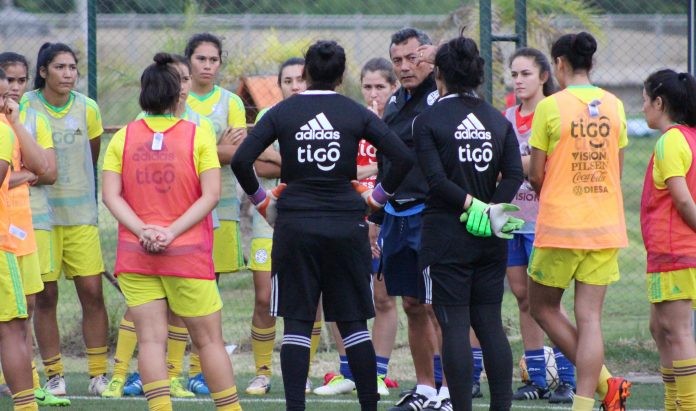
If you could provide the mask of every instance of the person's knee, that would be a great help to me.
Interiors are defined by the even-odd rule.
[[[270,310],[270,295],[261,295],[257,293],[255,299],[255,305],[254,309],[256,313],[268,314]]]
[[[45,285],[44,290],[37,294],[36,301],[36,306],[38,309],[45,310],[55,309],[57,305],[58,299],[58,290],[56,282],[46,282]]]
[[[374,299],[375,310],[381,313],[388,313],[396,310],[396,304],[395,297],[391,297],[385,294],[383,295],[379,295],[375,294]]]
[[[421,303],[418,299],[411,297],[403,297],[403,301],[402,303],[404,311],[408,317],[416,317],[427,316],[427,313],[425,305]]]

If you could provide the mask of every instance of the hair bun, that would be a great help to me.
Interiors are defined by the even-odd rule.
[[[321,58],[327,60],[333,57],[336,53],[336,49],[337,43],[333,41],[324,41],[318,44],[317,51]]]
[[[595,53],[597,49],[597,45],[596,41],[592,35],[586,32],[581,32],[577,34],[572,46],[574,51],[580,55],[587,56],[591,56]]]
[[[159,66],[166,65],[170,64],[174,62],[174,60],[171,54],[169,53],[162,52],[158,52],[153,58],[154,62]]]

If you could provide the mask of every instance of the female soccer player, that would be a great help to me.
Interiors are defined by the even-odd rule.
[[[27,326],[28,310],[17,258],[14,251],[18,245],[12,236],[19,234],[17,229],[12,230],[9,194],[9,185],[13,153],[13,145],[17,144],[15,131],[23,127],[19,119],[19,110],[17,104],[8,97],[9,85],[5,72],[0,67],[0,113],[7,121],[0,121],[0,252],[3,256],[0,260],[0,289],[2,293],[0,300],[0,358],[5,378],[11,392],[15,410],[38,410],[36,395],[32,382],[32,352],[27,345]]]
[[[456,410],[471,410],[472,380],[472,356],[469,344],[470,325],[480,337],[491,391],[491,410],[509,409],[512,392],[512,354],[502,326],[501,312],[507,245],[501,237],[511,237],[509,232],[521,225],[521,221],[508,216],[502,211],[513,206],[501,203],[511,201],[523,178],[518,144],[511,126],[496,109],[478,97],[474,90],[483,82],[483,60],[474,41],[463,36],[451,40],[439,48],[434,59],[436,81],[441,99],[416,119],[413,128],[419,162],[430,187],[423,218],[422,243],[419,258],[426,287],[426,303],[432,304],[442,331],[442,359],[451,398],[451,405]]]
[[[597,44],[591,34],[582,33],[562,35],[552,46],[551,54],[555,67],[555,76],[562,90],[537,104],[529,144],[532,148],[528,179],[535,191],[540,195],[534,246],[528,267],[530,312],[552,341],[577,368],[577,392],[573,402],[573,410],[589,410],[593,408],[595,390],[603,398],[602,407],[606,410],[624,410],[630,383],[621,377],[613,377],[603,365],[604,353],[601,329],[602,306],[607,286],[619,279],[618,249],[627,245],[627,239],[620,182],[623,154],[627,141],[625,116],[622,102],[610,93],[591,84],[589,77]],[[575,284],[575,315],[577,326],[572,324],[560,309],[562,295],[572,280]]]
[[[665,387],[664,410],[696,409],[696,347],[692,332],[692,308],[696,299],[696,204],[693,199],[696,194],[696,173],[693,166],[693,154],[696,150],[696,79],[688,73],[678,73],[672,70],[660,70],[650,75],[644,83],[643,98],[643,110],[648,126],[663,133],[658,141],[646,172],[641,207],[641,224],[644,242],[647,252],[647,287],[651,310],[650,328],[660,354],[661,371]]]
[[[373,277],[373,288],[375,307],[375,319],[372,329],[377,365],[378,391],[381,396],[390,395],[385,381],[390,357],[396,336],[397,316],[395,299],[387,294],[383,276]],[[367,61],[360,72],[361,89],[364,101],[368,109],[381,118],[390,96],[396,91],[398,84],[391,62],[383,58],[374,58]],[[314,393],[318,395],[332,395],[349,393],[354,390],[355,385],[338,329],[332,324],[331,329],[339,355],[340,366],[339,373],[325,378],[329,381],[324,385],[315,389]],[[376,148],[365,140],[361,140],[357,160],[357,176],[361,184],[369,188],[374,188],[377,172]],[[372,274],[378,273],[380,248],[377,241],[379,226],[368,222],[372,255]]]
[[[60,352],[60,340],[57,319],[58,290],[57,281],[62,273],[75,284],[83,314],[83,336],[87,351],[90,394],[101,395],[108,382],[105,376],[107,369],[107,333],[108,321],[102,293],[101,274],[104,270],[97,225],[97,211],[94,170],[99,155],[100,139],[103,130],[99,108],[93,100],[73,90],[78,77],[77,58],[71,48],[61,43],[44,43],[38,52],[36,76],[34,80],[35,90],[25,93],[21,102],[49,117],[55,146],[58,179],[48,190],[48,198],[53,214],[52,238],[53,268],[51,272],[42,276],[45,289],[37,294],[37,304],[34,322],[37,341],[48,380],[45,388],[54,395],[66,395],[64,370]]]
[[[516,232],[508,244],[507,278],[511,289],[517,300],[519,311],[520,330],[525,351],[524,356],[530,380],[515,392],[513,400],[548,399],[552,403],[572,403],[573,393],[575,386],[575,371],[573,366],[557,348],[554,349],[560,382],[552,394],[547,386],[544,347],[544,332],[531,316],[529,312],[527,267],[534,240],[534,229],[538,208],[538,195],[525,179],[512,203],[520,206],[520,212],[514,214],[525,221],[524,227]],[[504,116],[513,124],[520,148],[524,175],[528,174],[530,154],[529,139],[536,105],[546,96],[551,95],[554,91],[550,65],[546,57],[541,51],[531,48],[520,48],[510,58],[510,68],[516,97],[520,100],[521,104],[506,109]]]
[[[137,343],[132,314],[127,309],[119,326],[117,343],[114,355],[114,372],[107,389],[102,393],[102,397],[109,398],[120,398],[123,394],[130,395],[142,395],[142,382],[137,371],[126,378],[129,365]],[[187,390],[181,379],[183,359],[189,336],[184,321],[170,311],[167,344],[167,367],[170,384],[170,393],[172,397],[183,398],[194,397],[193,393]],[[187,98],[191,86],[190,61],[183,56],[172,54],[171,66],[178,70],[181,82],[181,88],[178,103],[174,112],[175,116],[192,122],[214,135],[214,129],[212,124],[209,120],[190,109],[187,104]],[[143,112],[138,115],[137,119],[144,118],[148,113]],[[215,215],[213,221],[215,226]]]
[[[404,144],[374,114],[333,90],[341,83],[345,67],[344,49],[334,41],[320,41],[310,46],[306,54],[304,76],[308,84],[308,90],[281,102],[266,113],[240,147],[232,162],[233,170],[251,201],[271,222],[275,213],[275,201],[282,187],[267,192],[258,182],[253,169],[254,160],[277,138],[282,159],[281,181],[287,185],[277,203],[277,221],[274,228],[272,259],[273,268],[271,314],[284,317],[285,326],[281,356],[281,362],[287,410],[303,410],[305,406],[304,383],[308,373],[311,330],[320,296],[323,300],[325,320],[336,322],[342,335],[357,388],[359,401],[363,410],[376,410],[378,398],[376,384],[375,353],[368,333],[366,320],[374,315],[370,282],[370,253],[367,229],[364,219],[365,200],[374,208],[383,206],[413,164]],[[356,179],[356,157],[361,138],[366,138],[393,161],[393,167],[380,185],[363,193],[366,200],[356,193],[351,181]]]
[[[140,105],[147,114],[146,118],[133,122],[115,134],[108,148],[104,164],[103,201],[119,223],[118,251],[115,270],[134,321],[139,344],[139,368],[150,409],[172,409],[165,360],[165,344],[167,337],[167,308],[182,317],[200,354],[203,366],[217,410],[240,410],[231,364],[222,340],[221,313],[222,303],[216,286],[212,258],[212,219],[209,215],[219,199],[220,185],[219,164],[215,149],[214,136],[192,123],[174,116],[181,91],[179,71],[172,66],[172,56],[160,52],[141,77]]]
[[[35,294],[43,290],[44,286],[41,276],[50,272],[50,242],[51,212],[48,202],[45,185],[53,184],[56,179],[56,163],[51,130],[48,119],[30,107],[25,106],[19,113],[19,119],[24,127],[16,132],[18,143],[13,151],[13,157],[19,154],[19,158],[13,158],[13,170],[10,182],[10,208],[13,224],[26,234],[23,239],[14,237],[17,246],[16,253],[26,296],[29,319],[33,316],[35,304]],[[11,52],[0,53],[0,67],[6,72],[9,85],[7,96],[17,105],[26,90],[28,75],[28,62],[24,56]],[[63,406],[70,405],[70,400],[57,397],[41,387],[35,364],[32,359],[32,370],[35,395],[40,406]],[[30,321],[27,321],[27,347],[32,353],[34,348],[33,334]],[[38,163],[45,165],[45,171],[40,173]]]

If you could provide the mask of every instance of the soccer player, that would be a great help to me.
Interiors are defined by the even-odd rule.
[[[12,237],[19,234],[19,227],[12,229],[9,192],[13,151],[13,146],[17,144],[14,129],[26,133],[19,118],[19,107],[9,96],[9,85],[5,72],[0,67],[0,113],[7,121],[0,121],[0,193],[0,251],[4,255],[0,260],[0,289],[2,293],[0,300],[0,360],[2,364],[3,372],[12,395],[15,410],[38,410],[35,391],[32,380],[32,352],[27,345],[27,324],[28,312],[22,277],[20,273],[17,258],[14,252],[18,244]]]
[[[540,197],[534,244],[528,268],[530,312],[552,341],[577,368],[577,391],[573,401],[573,411],[592,410],[594,402],[594,393],[598,392],[605,410],[624,410],[630,384],[626,379],[612,376],[603,364],[604,354],[601,326],[602,307],[607,286],[619,279],[618,249],[627,245],[627,239],[620,182],[624,146],[628,143],[623,103],[612,94],[591,84],[589,77],[597,44],[591,33],[564,34],[552,44],[551,54],[555,67],[554,73],[562,91],[541,100],[536,107],[529,144],[532,148],[529,166],[528,180]],[[561,310],[561,298],[571,282],[575,284],[574,312],[577,326],[571,323]]]
[[[272,224],[277,209],[272,252],[273,267],[271,313],[284,318],[284,334],[281,352],[281,362],[287,410],[303,410],[305,406],[304,383],[308,373],[311,330],[320,296],[324,304],[324,315],[327,321],[335,321],[341,333],[353,373],[362,410],[376,410],[379,397],[377,393],[375,355],[365,321],[374,315],[371,290],[370,253],[367,225],[364,220],[365,201],[375,209],[383,205],[411,167],[412,159],[404,144],[373,113],[333,90],[341,83],[345,67],[344,49],[334,41],[319,41],[308,48],[304,73],[309,90],[282,101],[266,113],[240,147],[232,162],[232,168],[250,199]],[[360,187],[356,179],[356,157],[361,138],[367,139],[392,161],[392,169],[374,189],[363,191],[364,201],[355,191]],[[258,182],[252,167],[255,159],[277,138],[282,159],[281,180],[285,185],[266,191]]]
[[[696,204],[693,199],[696,194],[696,173],[693,166],[693,155],[696,151],[696,79],[691,75],[666,69],[652,73],[644,83],[643,98],[643,110],[648,126],[663,133],[657,143],[646,172],[641,205],[641,227],[647,254],[647,288],[651,309],[650,329],[659,351],[661,370],[665,387],[664,406],[667,411],[696,409],[696,347],[692,332],[692,308],[696,299]]]
[[[15,130],[16,141],[13,152],[12,174],[10,180],[10,209],[12,224],[18,228],[19,237],[12,236],[16,243],[16,254],[23,282],[27,302],[28,320],[32,318],[35,305],[35,294],[44,288],[41,276],[50,272],[50,238],[51,214],[44,185],[54,184],[56,177],[56,163],[51,130],[48,119],[30,107],[25,106],[23,110],[17,110],[22,127]],[[15,105],[19,102],[26,89],[28,78],[28,62],[24,56],[11,52],[0,53],[0,66],[6,73],[9,87],[6,104]],[[39,406],[70,406],[70,400],[55,396],[40,386],[40,380],[35,364],[32,358],[32,373],[35,395]],[[34,344],[31,322],[27,321],[27,347],[33,354]]]
[[[73,90],[78,77],[77,59],[71,47],[61,43],[44,43],[38,53],[36,75],[34,79],[35,90],[25,93],[21,102],[49,118],[55,147],[58,178],[52,186],[47,186],[49,204],[53,212],[52,241],[53,264],[52,271],[42,276],[45,289],[37,294],[34,323],[37,340],[47,378],[46,390],[55,395],[65,395],[66,391],[57,317],[58,291],[57,281],[62,273],[75,284],[83,314],[82,327],[87,356],[90,394],[100,395],[107,387],[107,335],[108,321],[102,291],[101,274],[104,270],[97,224],[97,211],[94,171],[100,148],[100,137],[103,132],[100,111],[95,101]]]
[[[501,306],[504,289],[507,245],[503,238],[510,238],[512,229],[521,227],[521,220],[511,218],[502,211],[511,205],[500,204],[511,200],[523,179],[518,143],[511,125],[498,111],[479,97],[474,91],[483,81],[483,60],[474,41],[463,36],[451,40],[438,48],[434,61],[436,82],[441,97],[435,105],[415,118],[413,136],[420,165],[429,187],[422,223],[422,241],[419,259],[425,283],[425,302],[432,305],[442,331],[442,358],[451,398],[430,402],[424,409],[471,410],[472,382],[472,356],[469,344],[470,325],[481,340],[491,392],[490,410],[510,409],[512,373],[512,354],[502,325]]]
[[[170,386],[165,359],[165,345],[168,333],[167,308],[183,319],[200,354],[204,372],[209,382],[212,397],[218,410],[240,410],[231,364],[222,339],[221,318],[222,302],[216,285],[212,257],[212,219],[210,214],[218,200],[220,191],[220,176],[214,136],[201,127],[174,116],[181,92],[180,72],[172,65],[172,56],[159,52],[141,77],[140,105],[147,114],[146,119],[136,120],[117,132],[110,142],[105,159],[103,197],[104,202],[119,223],[118,249],[115,272],[133,318],[139,345],[138,364],[150,410],[171,410]]]
[[[396,337],[397,317],[395,297],[389,296],[386,291],[384,278],[378,273],[379,269],[380,247],[377,240],[379,227],[368,221],[372,254],[373,294],[375,305],[375,318],[372,329],[377,364],[378,392],[382,397],[390,394],[385,380],[387,375],[389,361]],[[361,69],[360,78],[362,95],[367,108],[381,118],[388,100],[399,86],[391,63],[385,58],[372,58]],[[339,355],[339,374],[328,375],[326,384],[313,390],[316,395],[333,395],[353,392],[355,386],[340,335],[336,326],[332,324],[331,329]],[[361,140],[357,160],[357,175],[361,184],[369,188],[374,188],[378,169],[377,165],[376,150],[367,140]]]
[[[552,394],[547,386],[543,330],[530,315],[529,311],[527,267],[534,240],[534,229],[538,208],[538,196],[526,179],[512,202],[520,207],[520,212],[513,214],[526,222],[521,229],[516,231],[508,244],[507,278],[518,305],[519,313],[520,331],[525,352],[524,356],[529,376],[528,382],[514,393],[513,400],[549,399],[550,403],[572,403],[573,393],[575,386],[575,370],[573,366],[557,347],[553,348],[560,381]],[[515,94],[521,103],[505,110],[504,115],[512,124],[520,146],[520,152],[525,176],[527,176],[530,156],[529,138],[536,105],[546,96],[551,95],[554,91],[550,65],[547,58],[541,51],[531,48],[522,48],[515,51],[510,58],[510,68]]]
[[[252,239],[250,247],[250,258],[249,269],[253,272],[255,295],[255,301],[252,319],[251,342],[257,375],[249,382],[246,393],[252,395],[263,395],[270,391],[271,385],[270,378],[272,374],[271,362],[275,339],[275,317],[270,315],[272,251],[273,229],[259,213],[254,211],[252,215]],[[295,57],[287,60],[281,64],[278,76],[278,84],[285,100],[306,90],[306,83],[303,77],[304,59]],[[275,187],[279,183],[281,160],[276,142],[265,150],[256,162],[254,166],[263,186],[268,189]],[[313,326],[311,341],[310,364],[318,348],[322,325],[320,309],[317,313]],[[311,380],[307,378],[305,392],[311,392]],[[256,123],[269,110],[265,109],[258,113]]]
[[[138,371],[126,377],[128,370],[137,342],[132,315],[127,309],[119,326],[117,343],[114,355],[114,372],[107,389],[101,394],[103,398],[120,398],[123,394],[130,395],[143,395],[142,384]],[[167,347],[167,368],[170,381],[170,393],[172,397],[183,398],[189,398],[196,395],[187,390],[181,379],[184,354],[189,337],[188,331],[183,320],[170,311],[169,316]],[[215,134],[213,125],[206,117],[202,116],[190,109],[186,103],[191,84],[191,68],[189,60],[179,55],[171,54],[172,61],[171,65],[178,70],[181,82],[181,88],[178,103],[174,112],[174,116],[190,121],[203,128],[209,133]],[[143,112],[138,115],[137,119],[145,118],[147,113]],[[215,228],[216,217],[213,215],[213,223]]]

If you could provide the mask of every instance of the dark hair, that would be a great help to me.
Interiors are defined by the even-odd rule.
[[[463,36],[460,36],[449,41],[441,46],[436,53],[435,61],[435,65],[439,71],[439,75],[444,81],[449,93],[459,93],[472,91],[483,83],[484,67],[484,59],[480,57],[478,48],[474,40]]]
[[[210,33],[198,33],[190,37],[186,45],[185,49],[184,54],[190,60],[195,50],[200,44],[205,43],[211,43],[217,48],[219,57],[222,58],[222,40],[218,37]]]
[[[367,61],[362,68],[360,74],[360,80],[362,81],[365,75],[369,72],[378,72],[386,79],[389,84],[394,85],[398,82],[394,71],[392,63],[388,60],[381,57],[376,57],[378,58],[373,58]]]
[[[304,66],[305,64],[305,59],[300,57],[292,57],[283,62],[280,66],[278,72],[278,84],[280,87],[282,80],[282,74],[283,70],[287,67],[296,65],[300,65]]]
[[[0,69],[0,80],[6,80],[7,78],[5,71],[1,68]]]
[[[54,43],[46,42],[40,47],[37,58],[36,67],[36,74],[34,80],[34,87],[37,89],[41,89],[45,87],[45,79],[40,74],[41,68],[48,69],[48,65],[53,61],[58,54],[65,53],[71,54],[77,64],[78,60],[77,57],[73,50],[68,45],[61,43]]]
[[[151,114],[163,114],[175,107],[178,103],[181,87],[179,71],[172,66],[176,61],[171,54],[159,52],[153,57],[154,63],[148,66],[144,71],[141,77],[141,90],[139,98],[139,104],[144,111]]]
[[[555,86],[552,79],[550,63],[544,54],[540,50],[529,47],[524,47],[516,50],[511,56],[509,60],[509,65],[511,66],[513,61],[518,57],[527,57],[533,59],[534,63],[539,69],[540,78],[544,73],[548,74],[546,82],[543,85],[543,96],[549,96],[555,92]]]
[[[554,61],[560,57],[565,57],[574,71],[579,70],[591,71],[593,64],[593,56],[597,49],[597,43],[594,37],[590,34],[586,32],[581,32],[576,34],[567,34],[563,35],[554,42],[551,49],[551,55]]]
[[[19,64],[23,64],[28,75],[29,71],[29,64],[27,60],[23,55],[13,52],[4,52],[0,54],[0,68],[5,68],[11,65]]]
[[[667,113],[673,122],[681,124],[685,124],[692,127],[696,126],[696,79],[691,75],[687,73],[679,73],[670,69],[664,69],[653,73],[648,76],[644,83],[644,89],[651,102],[658,97],[662,99]]]
[[[175,64],[182,64],[188,67],[189,71],[189,73],[192,69],[190,60],[186,58],[186,57],[179,54],[170,54],[170,58],[171,57],[173,61],[172,63]]]
[[[410,27],[405,27],[392,34],[390,46],[395,45],[401,44],[406,42],[412,38],[416,38],[420,45],[431,45],[432,41],[428,35],[422,30]]]
[[[305,67],[303,76],[307,79],[307,74],[311,84],[307,85],[309,89],[320,90],[332,90],[341,83],[345,68],[346,58],[344,48],[334,41],[320,40],[310,46],[305,55]]]

